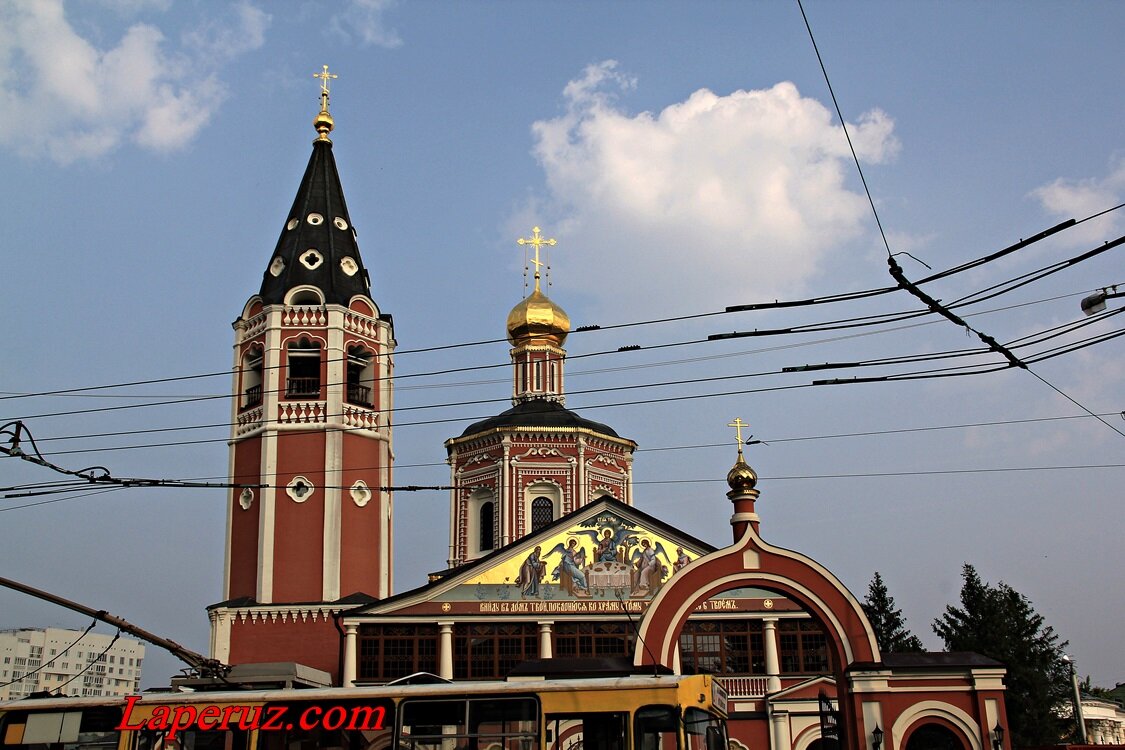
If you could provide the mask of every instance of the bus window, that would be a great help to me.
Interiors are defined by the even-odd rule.
[[[166,735],[168,730],[142,730],[136,734],[137,740],[135,750],[247,750],[247,735],[246,731],[230,730],[214,730],[210,731],[190,730],[179,730],[170,740]]]
[[[634,721],[635,750],[677,750],[678,744],[678,712],[673,706],[646,706],[636,711]]]
[[[627,713],[606,713],[560,714],[547,715],[546,728],[547,750],[625,750],[628,719]]]
[[[0,729],[0,748],[7,750],[113,750],[117,749],[119,734],[116,729],[121,720],[122,710],[116,707],[91,707],[80,710],[33,712],[13,712],[6,716]]]
[[[437,700],[407,700],[402,704],[399,746],[402,750],[481,750],[502,748],[506,750],[535,750],[538,746],[538,704],[534,698],[482,698],[477,699]]]
[[[685,710],[684,721],[687,750],[725,750],[728,746],[724,722],[719,718],[697,708],[689,708]]]
[[[268,717],[259,725],[258,750],[380,750],[389,746],[394,723],[394,704],[386,699],[362,700],[327,701],[299,701],[266,704],[263,716]]]

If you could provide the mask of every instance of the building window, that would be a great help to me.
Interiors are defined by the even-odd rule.
[[[480,505],[478,515],[478,549],[481,551],[493,550],[495,537],[494,532],[494,503],[491,501],[486,501]]]
[[[286,389],[286,398],[320,398],[320,387],[321,353],[319,343],[303,338],[299,341],[288,345],[288,371]]]
[[[632,657],[634,642],[634,631],[631,625],[625,622],[581,623],[556,622],[553,627],[554,645],[554,652],[557,657],[571,657],[584,658],[614,656]]]
[[[784,674],[821,674],[829,672],[830,665],[828,655],[827,640],[821,628],[816,623],[809,621],[783,620],[778,624],[780,671]]]
[[[550,481],[539,481],[525,486],[523,493],[523,504],[524,518],[520,520],[521,534],[528,534],[539,530],[557,518],[562,509],[562,500],[563,494],[560,486]]]
[[[688,620],[680,636],[680,654],[682,670],[686,674],[765,674],[762,622],[757,620]]]
[[[374,357],[371,353],[360,347],[349,347],[347,361],[346,401],[349,403],[370,408],[373,406],[372,395],[374,379]]]
[[[554,519],[554,504],[550,498],[539,496],[532,501],[531,510],[531,532],[533,533],[543,528],[551,523]]]
[[[538,639],[537,626],[533,623],[513,623],[509,624],[468,624],[456,625],[454,629],[454,678],[475,680],[504,678],[521,662],[538,657]]]
[[[262,403],[263,367],[263,350],[258,347],[253,347],[244,355],[242,371],[242,409],[248,409],[258,406]]]
[[[368,681],[388,681],[419,672],[437,673],[438,629],[436,625],[424,624],[381,625],[373,624],[360,626],[358,646],[359,650],[358,679]]]

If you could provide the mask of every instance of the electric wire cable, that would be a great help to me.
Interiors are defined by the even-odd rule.
[[[1012,352],[989,335],[974,328],[946,307],[920,289],[918,284],[909,280],[895,259],[880,218],[840,107],[801,0],[796,0],[835,108],[864,189],[881,238],[887,251],[887,261],[890,274],[901,288],[919,299],[932,311],[942,315],[955,324],[973,333],[988,346],[1008,360],[1010,366],[1026,370],[1041,382],[1072,403],[1093,416],[1094,412],[1032,370]],[[1124,439],[1125,433],[1104,419],[1097,418],[1108,428]],[[1120,244],[1125,238],[1119,238],[1114,244]],[[1073,219],[1069,225],[1074,226]]]
[[[96,618],[79,636],[75,641],[74,641],[65,649],[54,656],[49,660],[33,670],[6,682],[0,683],[0,688],[6,687],[36,674],[45,669],[68,652],[72,648],[80,642],[97,624]]]
[[[583,410],[638,405],[730,395],[738,395],[811,386],[889,382],[983,374],[1009,369],[1007,365],[992,365],[985,363],[971,363],[944,368],[935,368],[888,375],[814,380],[810,383],[773,388],[706,394],[687,394],[668,398],[646,399],[608,404],[583,405]],[[911,355],[850,363],[828,363],[787,368],[781,370],[658,383],[638,384],[591,389],[577,393],[588,394],[634,390],[641,388],[686,385],[784,374],[798,372],[908,364],[965,356],[978,356],[988,351],[984,349],[931,354]],[[230,441],[227,437],[81,449],[53,451],[43,455],[55,456],[88,453],[169,447]],[[1120,337],[1125,331],[1119,329],[1029,355],[1029,361],[1034,363],[1066,354]],[[405,427],[487,419],[482,416],[398,422],[395,427]],[[400,408],[395,411],[465,406],[504,400],[494,399]],[[331,427],[328,431],[350,432],[365,429],[357,427]],[[1019,344],[1016,348],[1042,343],[1035,341]],[[122,480],[144,483],[151,480]]]
[[[56,686],[54,690],[60,693],[68,685],[82,675],[101,660],[116,643],[120,637],[121,631],[117,630],[113,638],[103,651],[93,660],[89,660],[86,666],[80,671],[68,680],[60,685]]]
[[[826,321],[785,328],[714,334],[702,339],[651,345],[640,347],[648,351],[664,348],[692,345],[715,340],[746,337],[758,337],[839,330],[901,321],[924,316],[934,312],[948,316],[953,314],[931,306],[929,310],[879,314]],[[209,394],[135,404],[105,406],[21,415],[18,419],[27,420],[126,410],[130,409],[177,405],[230,398],[232,394]],[[414,377],[430,377],[453,372],[510,367],[510,362],[504,362],[421,373],[405,373],[396,375],[396,380]],[[1113,243],[1109,243],[1076,257],[1086,259],[1125,242],[1125,236]],[[570,360],[621,353],[619,348],[569,356]],[[1061,262],[1066,267],[1077,261],[1073,258]],[[892,258],[892,276],[897,267]],[[383,379],[378,377],[373,384]],[[283,367],[280,363],[272,367]]]
[[[741,312],[819,305],[896,292],[897,287],[881,287],[874,289],[788,301],[776,301],[730,306],[722,310],[681,316],[637,321],[619,324],[579,326],[571,330],[571,334],[664,323]],[[1041,239],[1074,226],[1125,207],[1125,203],[1103,210],[1078,220],[1070,219],[1001,250],[921,279],[917,283],[921,284],[947,277],[995,260]],[[0,401],[13,399],[65,394],[218,377],[230,377],[231,370],[209,372],[77,387],[29,393],[7,393],[0,396]],[[504,337],[479,341],[458,343],[395,351],[394,356],[506,342]]]
[[[863,332],[766,347],[759,347],[730,353],[674,360],[668,360],[609,368],[605,368],[567,373],[567,378],[605,372],[615,372],[726,359],[794,349],[878,335],[932,325],[939,321],[933,320],[879,330]],[[212,423],[90,433],[70,435],[39,437],[38,442],[42,443],[64,440],[95,439],[110,437],[220,428],[228,429],[236,423],[227,421]],[[1064,294],[973,313],[973,316],[989,314],[1072,297],[1076,294]],[[166,445],[184,445],[205,442],[220,442],[229,438],[211,440],[170,442]],[[501,380],[474,381],[467,384],[474,385],[510,381],[506,378]],[[434,384],[426,388],[441,387],[446,384]],[[150,444],[156,448],[163,444]],[[52,452],[44,455],[58,455]]]

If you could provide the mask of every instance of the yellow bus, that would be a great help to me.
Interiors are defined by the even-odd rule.
[[[727,750],[726,693],[710,675],[681,676],[661,675],[492,682],[472,682],[294,690],[165,692],[118,698],[30,698],[0,704],[0,750],[383,750],[388,747],[397,750]]]

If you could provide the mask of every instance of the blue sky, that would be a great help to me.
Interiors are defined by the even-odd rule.
[[[0,390],[9,395],[228,370],[232,322],[259,284],[309,154],[321,64],[333,68],[334,149],[377,303],[395,318],[397,341],[397,483],[445,484],[443,440],[504,407],[509,387],[505,368],[420,377],[428,371],[506,363],[503,343],[417,354],[409,350],[502,337],[505,314],[523,295],[522,250],[514,241],[537,225],[554,238],[551,295],[580,327],[721,311],[726,305],[821,296],[891,284],[884,250],[796,3],[291,2],[239,3],[86,0],[65,4],[0,1],[0,190],[8,355],[0,359]],[[570,336],[567,405],[639,442],[636,461],[636,506],[717,545],[730,539],[723,478],[734,458],[728,422],[740,415],[764,441],[747,455],[759,472],[764,538],[817,557],[860,596],[877,569],[926,645],[940,646],[928,624],[957,596],[963,562],[1029,596],[1097,684],[1125,681],[1125,662],[1113,624],[1125,619],[1119,583],[1122,435],[1089,418],[1028,422],[1083,413],[1033,375],[1016,371],[949,379],[716,394],[810,384],[820,374],[801,373],[699,382],[808,364],[947,351],[975,345],[953,324],[926,318],[874,328],[657,347],[710,335],[920,309],[906,294],[798,311],[745,313]],[[809,3],[805,6],[892,248],[941,270],[1005,247],[1068,218],[1083,219],[1125,201],[1125,115],[1118,38],[1125,10],[1116,3]],[[87,497],[52,496],[0,499],[0,570],[6,575],[106,609],[203,651],[208,641],[204,606],[220,599],[224,497],[221,490],[134,489]],[[64,467],[107,466],[117,476],[220,479],[226,472],[225,427],[136,434],[140,430],[227,423],[225,400],[53,416],[41,415],[229,392],[229,375],[75,395],[0,400],[0,419],[24,418],[45,453],[184,441],[211,442],[50,455]],[[1006,342],[1080,318],[1078,300],[1096,288],[1125,281],[1120,248],[970,309],[972,324]],[[998,261],[926,288],[948,301],[1091,249],[1122,235],[1125,210],[1116,210]],[[1123,431],[1124,353],[1120,338],[1035,365],[1034,372]],[[396,496],[396,592],[422,584],[446,557],[448,495],[438,492]],[[45,624],[85,626],[83,618],[0,591],[0,627]],[[3,461],[4,486],[51,480],[44,469]],[[161,683],[176,663],[152,652],[145,683]],[[831,372],[835,378],[925,369],[925,365]],[[1070,336],[1074,340],[1120,327],[1110,318]],[[637,343],[640,352],[582,357]],[[901,255],[908,277],[930,273]],[[484,399],[491,403],[435,408],[436,404]],[[672,381],[682,384],[580,393]]]

